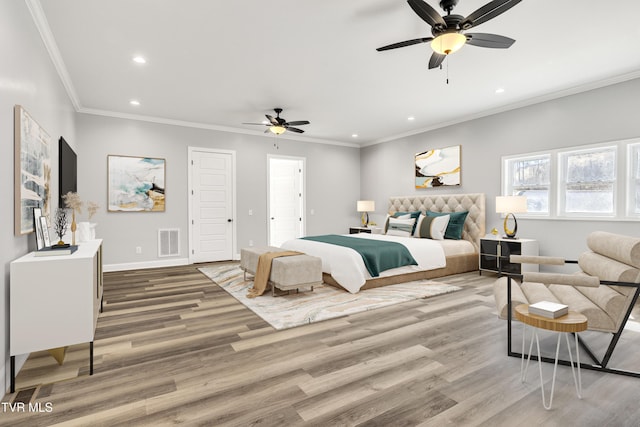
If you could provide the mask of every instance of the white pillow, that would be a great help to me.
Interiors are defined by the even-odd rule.
[[[385,235],[388,229],[389,221],[390,218],[403,219],[410,219],[411,217],[411,215],[410,214],[406,214],[395,216],[395,217],[391,215],[387,214],[384,227],[384,233]]]
[[[413,236],[421,238],[428,238],[436,240],[444,240],[444,235],[450,219],[450,215],[445,215],[434,217],[428,217],[421,214],[419,218]]]
[[[387,232],[386,234],[396,236],[411,237],[411,233],[415,222],[414,218],[405,219],[401,219],[390,217]]]

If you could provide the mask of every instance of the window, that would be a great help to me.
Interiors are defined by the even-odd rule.
[[[546,154],[544,155],[510,159],[506,160],[506,169],[509,176],[507,180],[508,185],[504,194],[515,195],[527,196],[527,208],[529,213],[549,213],[550,183],[550,174],[551,166],[550,155]]]
[[[630,179],[628,205],[629,206],[628,213],[631,216],[640,216],[640,143],[629,145],[629,172]]]
[[[502,162],[502,195],[522,195],[527,197],[528,213],[519,215],[524,217],[605,219],[614,220],[640,220],[640,137],[635,139],[577,147],[571,147],[534,153],[503,157]]]
[[[560,207],[561,212],[567,214],[615,215],[616,189],[616,146],[592,149],[580,150],[560,153],[561,170]]]

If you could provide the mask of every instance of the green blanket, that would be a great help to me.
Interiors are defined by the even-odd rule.
[[[323,235],[317,236],[302,237],[303,239],[327,243],[351,248],[357,251],[362,257],[365,265],[369,273],[372,277],[378,277],[380,272],[399,267],[409,265],[417,265],[417,263],[405,246],[399,243],[378,240],[374,240],[338,235]]]

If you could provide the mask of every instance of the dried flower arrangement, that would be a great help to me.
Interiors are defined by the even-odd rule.
[[[82,214],[82,208],[84,204],[80,197],[78,193],[74,192],[69,192],[62,196],[64,200],[66,207],[72,210],[72,220],[71,224],[72,238],[72,244],[76,245],[75,244],[75,233],[77,228],[76,221],[76,213]],[[94,202],[88,202],[87,206],[87,210],[89,215],[89,220],[93,217],[99,208],[98,204]]]

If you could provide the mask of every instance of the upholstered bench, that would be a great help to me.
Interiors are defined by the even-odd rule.
[[[313,286],[323,283],[322,272],[322,263],[320,258],[304,254],[291,256],[281,257],[273,259],[269,279],[273,295],[275,296],[275,289],[286,291],[295,290],[298,292],[302,290],[308,290],[313,291]],[[268,252],[284,252],[284,249],[270,246],[254,247],[241,249],[241,262],[240,267],[244,272],[246,281],[246,274],[256,275],[259,256]]]

